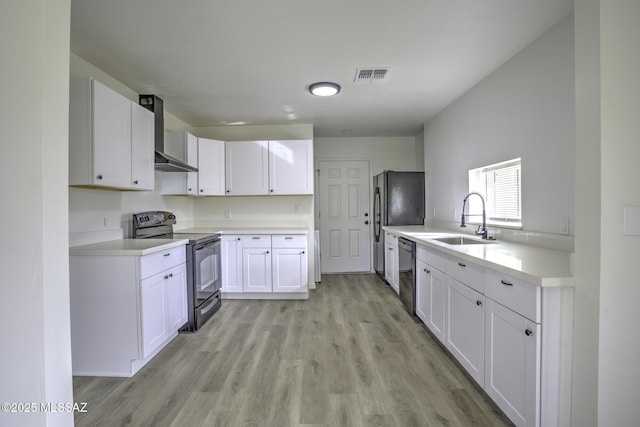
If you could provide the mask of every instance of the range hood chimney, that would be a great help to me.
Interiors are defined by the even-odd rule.
[[[164,152],[164,127],[163,104],[163,100],[155,95],[139,95],[139,104],[154,113],[155,153],[155,169],[164,172],[197,172],[198,169],[189,165],[184,162],[169,155]]]

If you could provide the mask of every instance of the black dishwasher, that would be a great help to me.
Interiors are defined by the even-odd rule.
[[[402,238],[398,238],[399,260],[398,264],[399,276],[399,298],[407,312],[413,317],[415,317],[415,263],[415,259],[416,246],[415,242]]]

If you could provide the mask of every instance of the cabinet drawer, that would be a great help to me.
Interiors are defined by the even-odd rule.
[[[484,293],[484,271],[483,267],[477,265],[459,258],[447,255],[445,264],[446,266],[445,271],[447,275],[472,288],[481,293]]]
[[[272,235],[272,248],[307,248],[307,235]]]
[[[389,232],[385,232],[384,242],[390,244],[394,247],[397,247],[398,243],[398,236],[394,234]]]
[[[485,269],[485,296],[495,301],[537,323],[541,322],[541,288],[527,282],[493,270]]]
[[[243,235],[240,236],[243,248],[261,248],[266,247],[271,248],[271,235]]]
[[[181,246],[161,251],[156,253],[140,257],[140,267],[141,279],[146,278],[158,273],[186,262],[186,251],[185,246]]]
[[[438,251],[432,250],[420,245],[416,245],[416,258],[444,272],[445,270],[445,256]]]

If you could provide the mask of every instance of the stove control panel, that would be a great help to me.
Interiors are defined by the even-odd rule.
[[[164,225],[176,224],[176,218],[174,214],[170,212],[162,211],[152,211],[148,212],[133,214],[133,221],[134,229],[140,229]]]

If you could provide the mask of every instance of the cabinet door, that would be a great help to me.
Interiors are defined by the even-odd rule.
[[[539,426],[540,392],[540,326],[522,316],[487,298],[486,321],[486,364],[485,391],[517,426]]]
[[[426,263],[416,258],[416,299],[415,303],[416,307],[416,315],[426,326],[428,322],[428,316],[430,301],[430,289],[431,285],[430,282],[431,278],[428,272],[429,269]]]
[[[484,296],[476,291],[446,275],[446,282],[446,346],[454,356],[477,382],[483,387],[484,384]]]
[[[94,185],[124,188],[131,188],[131,101],[100,83],[92,79],[92,88],[93,158],[94,172],[93,177]]]
[[[221,241],[221,259],[222,263],[221,267],[222,277],[222,292],[235,292],[233,293],[243,292],[242,277],[242,260],[241,241],[240,236],[230,235],[223,235]]]
[[[186,163],[191,166],[198,168],[198,138],[189,133],[185,133],[186,153]],[[194,195],[198,195],[198,172],[186,172],[186,194]]]
[[[187,288],[186,267],[185,263],[175,267],[164,274],[166,291],[167,303],[168,331],[171,333],[180,329],[187,321]]]
[[[445,314],[446,300],[445,275],[439,270],[419,260],[416,260],[416,313],[423,322],[440,341],[444,343],[445,339]]]
[[[251,247],[242,249],[242,270],[243,292],[272,292],[272,273],[271,248],[270,247]]]
[[[212,140],[210,139],[198,138],[198,195],[225,195],[225,145],[224,141]]]
[[[132,102],[131,104],[132,114],[131,119],[132,123],[131,130],[131,171],[132,177],[131,188],[137,190],[153,190],[154,188],[154,128],[154,116],[152,112],[141,106]]]
[[[168,334],[167,326],[166,301],[166,296],[164,280],[165,273],[160,273],[144,279],[141,283],[141,309],[142,331],[142,343],[143,357],[146,357],[154,351],[165,339]]]
[[[268,182],[268,141],[234,141],[225,143],[226,156],[225,157],[226,165],[225,178],[226,194],[231,195],[261,195],[269,193]]]
[[[385,262],[384,277],[388,284],[392,286],[393,281],[394,269],[394,264],[393,259],[397,248],[394,248],[390,243],[385,243]]]
[[[273,248],[272,253],[273,292],[303,292],[307,290],[308,278],[308,269],[307,252],[305,248]]]
[[[311,140],[282,140],[280,141],[269,141],[269,190],[270,194],[313,194],[313,146]]]

